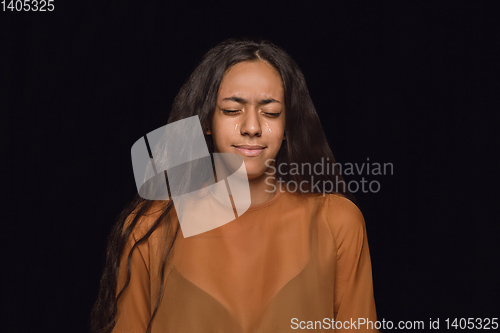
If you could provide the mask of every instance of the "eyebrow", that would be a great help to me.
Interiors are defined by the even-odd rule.
[[[234,101],[243,104],[249,102],[245,99],[240,97],[232,96],[230,97],[225,98],[221,101]],[[263,104],[278,103],[282,104],[277,100],[272,98],[266,98],[268,99],[263,99],[258,102],[258,104]]]

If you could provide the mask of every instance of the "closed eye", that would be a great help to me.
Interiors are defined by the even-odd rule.
[[[262,112],[266,115],[270,117],[277,117],[282,113],[280,112],[275,112],[277,113],[271,112]],[[234,114],[241,111],[242,110],[236,110],[220,109],[226,114]]]
[[[272,117],[276,117],[280,115],[282,113],[276,113],[264,112],[264,114],[265,114]]]

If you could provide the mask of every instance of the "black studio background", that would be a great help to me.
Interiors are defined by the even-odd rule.
[[[55,12],[1,12],[1,136],[2,184],[6,184],[2,208],[2,326],[9,332],[87,332],[89,311],[96,297],[103,266],[106,240],[115,218],[136,193],[129,148],[141,136],[165,124],[173,98],[205,52],[220,41],[233,36],[261,37],[271,40],[291,54],[303,71],[312,97],[337,160],[342,163],[393,163],[393,174],[346,176],[347,180],[376,180],[381,184],[379,193],[355,193],[366,220],[372,260],[375,296],[379,321],[423,320],[428,328],[428,319],[464,317],[483,318],[499,317],[498,258],[498,142],[495,117],[499,108],[499,46],[498,11],[493,2],[336,2],[327,6],[301,3],[211,7],[192,3],[147,3],[116,1],[62,3],[55,0]]]

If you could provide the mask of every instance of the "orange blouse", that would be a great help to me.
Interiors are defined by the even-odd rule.
[[[151,333],[238,332],[291,332],[301,328],[318,332],[342,332],[340,323],[348,333],[355,328],[363,332],[377,332],[368,324],[360,327],[360,317],[375,324],[376,315],[372,284],[371,263],[363,215],[353,203],[340,195],[332,194],[305,195],[279,191],[269,201],[253,207],[231,222],[215,229],[185,239],[180,229],[167,263],[162,299],[152,326]],[[119,300],[114,333],[144,333],[156,304],[159,287],[160,249],[166,234],[159,227],[132,255],[130,284]],[[126,275],[126,258],[132,246],[148,229],[161,212],[159,208],[153,208],[150,215],[146,215],[138,223],[125,249],[119,271],[118,290],[123,287]],[[172,222],[179,223],[174,212]],[[359,326],[345,327],[353,322]]]

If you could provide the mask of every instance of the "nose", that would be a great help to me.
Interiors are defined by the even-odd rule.
[[[243,120],[242,124],[241,122],[240,133],[243,135],[248,135],[251,137],[255,136],[260,137],[262,134],[262,128],[261,126],[259,117],[255,108],[253,107],[249,108],[248,112],[245,112]]]

